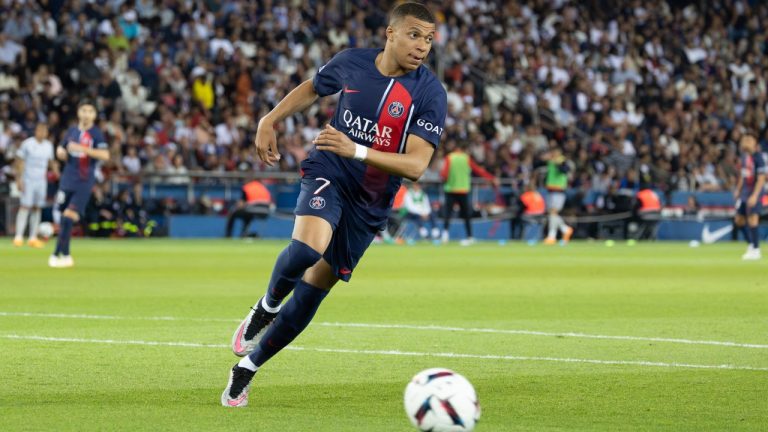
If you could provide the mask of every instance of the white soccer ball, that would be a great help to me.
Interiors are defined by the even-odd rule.
[[[405,389],[404,402],[406,413],[412,424],[422,431],[446,432],[472,431],[480,417],[481,411],[475,390],[471,384],[465,377],[450,370],[442,368],[431,368],[423,371],[414,376]]]
[[[39,225],[38,229],[38,233],[41,237],[45,239],[49,239],[54,233],[54,225],[49,222],[43,222]]]

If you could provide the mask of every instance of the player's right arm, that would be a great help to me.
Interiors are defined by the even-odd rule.
[[[56,157],[63,162],[66,162],[68,158],[67,148],[63,145],[56,147]]]
[[[364,162],[385,172],[411,180],[416,181],[421,177],[428,166],[435,148],[433,144],[420,136],[411,133],[407,138],[405,153],[393,153],[367,148]],[[318,151],[328,151],[346,158],[355,158],[357,147],[362,145],[354,143],[345,133],[337,130],[328,124],[320,133],[314,142]]]
[[[304,110],[310,106],[319,97],[315,89],[312,80],[307,80],[298,86],[284,98],[266,115],[259,121],[255,141],[258,154],[261,160],[268,165],[272,166],[280,160],[276,140],[276,135],[274,129],[274,124],[283,120],[293,114]]]

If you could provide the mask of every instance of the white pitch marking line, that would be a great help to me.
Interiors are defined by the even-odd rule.
[[[0,311],[0,316],[36,317],[45,318],[85,319],[104,320],[138,320],[161,321],[188,321],[211,322],[238,322],[242,320],[214,318],[175,317],[169,316],[140,317],[103,315],[85,314],[44,313],[24,312],[4,312]]]
[[[620,340],[672,343],[695,345],[705,345],[760,349],[768,349],[768,344],[743,343],[728,341],[696,340],[677,338],[646,337],[638,336],[589,334],[577,332],[547,332],[531,330],[518,330],[483,328],[471,328],[425,325],[393,324],[361,323],[319,322],[312,325],[328,327],[362,328],[381,329],[398,329],[453,332],[501,334],[580,338],[591,339]],[[9,316],[78,319],[125,320],[174,321],[217,322],[241,322],[237,319],[180,317],[163,316],[147,317],[137,317],[102,315],[50,313],[16,312],[0,312],[0,316]]]
[[[440,353],[414,352],[394,350],[367,350],[345,349],[318,348],[295,346],[287,346],[286,350],[326,353],[355,354],[389,356],[428,357],[468,359],[520,361],[598,364],[605,365],[639,366],[677,368],[735,370],[768,372],[768,367],[756,367],[725,364],[711,365],[641,361],[609,360],[528,356],[486,355],[454,353]],[[182,347],[201,348],[230,348],[225,344],[211,344],[188,342],[170,342],[129,340],[67,338],[30,335],[5,334],[0,336],[5,339],[56,342],[131,345]]]
[[[425,330],[459,332],[466,332],[500,334],[509,334],[543,336],[583,338],[660,342],[687,344],[727,346],[745,348],[768,349],[768,344],[760,344],[742,343],[727,341],[694,340],[678,338],[645,337],[637,336],[609,335],[590,334],[575,332],[548,332],[528,330],[515,330],[484,328],[471,328],[436,326],[424,326],[401,324],[344,323],[326,322],[321,322],[316,325],[327,326],[401,329],[418,330]]]

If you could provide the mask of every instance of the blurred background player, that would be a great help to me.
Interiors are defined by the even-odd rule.
[[[563,243],[567,243],[570,239],[573,233],[573,228],[567,225],[560,215],[566,200],[566,196],[565,191],[568,185],[568,174],[570,171],[570,165],[568,161],[564,156],[559,148],[553,148],[549,153],[543,156],[543,159],[547,161],[546,188],[548,192],[547,197],[548,221],[548,234],[543,243],[550,245],[556,243],[556,237],[558,229],[561,233]]]
[[[268,217],[272,208],[272,198],[268,189],[259,180],[252,180],[242,186],[241,190],[242,194],[242,198],[235,204],[235,208],[229,214],[226,227],[226,237],[231,238],[235,220],[242,220],[242,227],[240,237],[246,237],[251,223],[257,217],[263,219]]]
[[[761,260],[761,252],[759,248],[759,234],[758,229],[759,219],[762,208],[762,202],[763,188],[765,184],[766,164],[763,155],[759,150],[754,135],[746,134],[740,139],[741,159],[741,167],[740,174],[734,194],[737,210],[734,220],[735,225],[743,230],[748,247],[741,259],[748,260]]]
[[[56,150],[56,155],[64,164],[56,199],[59,209],[62,213],[58,241],[54,252],[49,259],[49,266],[55,268],[72,267],[74,262],[70,253],[70,241],[74,224],[78,222],[84,213],[93,187],[96,181],[95,176],[96,165],[98,161],[105,161],[109,159],[108,146],[101,131],[94,124],[97,114],[95,105],[87,100],[83,100],[78,105],[77,115],[79,124],[68,129],[62,143]]]
[[[472,173],[476,174],[498,186],[499,181],[479,165],[465,152],[466,142],[460,141],[450,153],[445,156],[441,176],[444,182],[445,203],[444,208],[444,224],[442,236],[442,241],[446,244],[449,240],[449,228],[454,206],[458,205],[460,214],[465,226],[466,238],[461,241],[460,245],[469,245],[474,243],[471,221],[472,209],[470,196]]]
[[[255,305],[234,333],[232,347],[234,353],[244,358],[231,369],[228,384],[221,396],[222,405],[232,407],[246,406],[251,381],[257,370],[273,356],[290,343],[306,328],[331,288],[340,280],[349,281],[354,269],[379,230],[385,225],[395,196],[404,177],[415,181],[423,175],[442,136],[447,108],[447,95],[441,83],[423,64],[430,50],[436,30],[434,17],[424,5],[404,2],[393,10],[386,32],[385,49],[348,49],[337,54],[310,80],[305,81],[288,94],[276,107],[260,120],[256,137],[256,146],[260,159],[271,166],[280,161],[274,126],[289,116],[307,108],[320,97],[342,92],[332,120],[313,141],[315,147],[303,162],[301,190],[295,211],[296,216],[291,243],[278,256],[266,294]],[[292,296],[283,306],[282,301],[292,292]]]
[[[423,190],[418,182],[413,182],[408,188],[405,194],[403,206],[406,213],[406,219],[415,223],[418,229],[419,236],[423,239],[429,238],[430,234],[425,224],[429,222],[432,238],[437,239],[440,235],[435,216],[432,210],[429,198]]]
[[[43,123],[37,123],[34,136],[23,141],[16,154],[17,178],[17,187],[21,193],[20,206],[16,219],[16,229],[13,244],[18,247],[23,245],[23,236],[29,218],[29,235],[28,246],[35,248],[42,248],[44,243],[37,238],[42,209],[46,202],[47,188],[47,174],[49,167],[58,177],[58,166],[55,162],[53,145],[48,139],[48,126]]]

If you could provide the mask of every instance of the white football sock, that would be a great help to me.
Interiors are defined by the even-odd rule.
[[[556,237],[556,233],[558,229],[559,223],[558,218],[559,220],[559,216],[552,214],[550,214],[548,219],[549,223],[548,230],[548,238],[554,238]]]
[[[41,209],[34,209],[31,213],[29,224],[29,239],[37,239],[38,235],[38,228],[40,223],[41,217]]]
[[[23,238],[24,232],[25,232],[30,211],[26,208],[19,208],[16,219],[16,227],[15,238],[19,240]]]
[[[266,301],[266,297],[264,297],[260,300],[261,304],[261,307],[265,310],[270,313],[276,313],[280,311],[281,305],[278,306],[273,308],[268,305]],[[258,302],[255,306],[254,304],[254,308],[255,310],[258,306]]]
[[[244,356],[238,363],[238,366],[249,370],[255,372],[258,370],[258,366],[255,365],[248,356]]]

